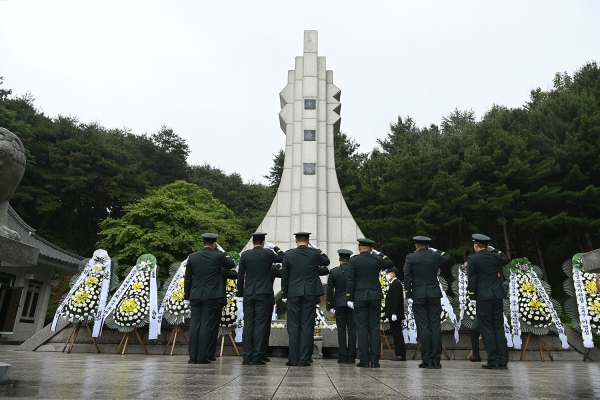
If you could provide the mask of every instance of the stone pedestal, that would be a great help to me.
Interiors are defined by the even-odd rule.
[[[33,266],[37,264],[39,253],[39,249],[11,239],[1,236],[0,237],[0,261],[5,266]]]
[[[323,337],[321,336],[314,336],[313,341],[313,352],[312,357],[315,358],[323,358],[323,354],[322,350],[323,346]]]
[[[582,254],[582,262],[585,272],[592,273],[600,273],[600,249],[597,249],[587,253]]]
[[[10,374],[12,366],[10,364],[2,363],[0,361],[0,384],[3,383],[7,382],[10,378]]]

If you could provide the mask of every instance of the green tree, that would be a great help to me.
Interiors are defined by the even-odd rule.
[[[246,239],[240,220],[229,209],[214,198],[208,190],[200,188],[196,185],[181,180],[158,189],[149,191],[148,195],[135,203],[125,207],[125,214],[119,219],[108,218],[102,222],[100,235],[104,237],[97,243],[98,247],[105,249],[122,264],[133,264],[140,255],[150,253],[156,257],[161,268],[160,277],[164,280],[168,275],[168,265],[176,261],[182,261],[188,254],[201,248],[202,242],[201,234],[205,232],[214,232],[220,235],[218,242],[227,250],[235,250],[242,247]]]

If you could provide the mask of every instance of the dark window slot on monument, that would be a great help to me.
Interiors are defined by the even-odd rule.
[[[316,99],[305,99],[304,102],[304,108],[308,110],[315,110],[316,108]]]
[[[304,163],[303,166],[303,174],[306,175],[315,175],[316,173],[316,164],[314,163]]]
[[[304,130],[304,141],[315,141],[316,139],[316,130]]]

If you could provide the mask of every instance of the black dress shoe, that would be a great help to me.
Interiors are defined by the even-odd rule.
[[[499,369],[503,369],[507,370],[508,368],[508,366],[506,365],[500,365],[499,367],[501,368]]]
[[[188,364],[196,364],[196,361],[192,359],[189,359],[188,362]]]
[[[371,363],[370,366],[372,368],[380,368],[380,363]]]
[[[295,365],[291,363],[288,361],[287,363],[286,361],[286,366],[295,366]]]
[[[301,367],[308,367],[313,366],[309,363],[299,363],[298,366]]]
[[[420,368],[429,368],[431,364],[424,363],[420,363],[418,366]]]
[[[355,360],[356,359],[351,359],[345,362],[349,364],[354,364]]]
[[[438,364],[430,364],[428,368],[431,369],[441,369],[442,367],[440,363],[436,363]]]
[[[397,356],[393,358],[390,358],[391,361],[407,361],[406,356]]]
[[[360,362],[356,364],[357,367],[366,368],[368,367],[368,365],[363,363],[360,363]]]
[[[211,361],[216,361],[216,359],[213,355],[213,357],[209,357],[208,360]]]
[[[337,363],[339,364],[343,364],[348,362],[343,360],[342,360],[338,360]]]
[[[209,364],[212,362],[207,359],[204,360],[201,360],[196,363],[199,364]]]
[[[254,365],[266,365],[266,363],[264,361],[260,360],[251,364]]]
[[[251,362],[247,361],[243,361],[242,364],[243,365],[251,365]]]
[[[472,356],[470,359],[471,362],[481,362],[481,358],[480,357],[476,357]]]
[[[264,357],[263,356],[262,361],[266,362],[270,362],[271,360],[271,359],[267,357]]]
[[[498,365],[484,364],[483,363],[482,368],[487,369],[502,369],[502,367]]]
[[[308,363],[313,363],[314,362],[312,358],[308,360]]]

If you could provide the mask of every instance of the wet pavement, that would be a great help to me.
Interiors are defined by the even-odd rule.
[[[91,354],[69,354],[42,352],[12,351],[17,346],[0,346],[0,361],[12,364],[11,381],[0,385],[0,398],[74,399],[79,398],[174,398],[241,399],[399,399],[407,398],[448,399],[520,398],[527,399],[558,398],[600,398],[600,363],[576,361],[543,362],[539,361],[511,362],[508,370],[483,370],[479,364],[466,361],[445,361],[441,370],[418,369],[419,361],[395,362],[383,360],[379,369],[358,368],[353,365],[339,364],[333,359],[316,359],[311,367],[285,367],[286,359],[274,358],[266,366],[242,366],[240,357],[224,357],[208,365],[188,365],[186,356]]]

